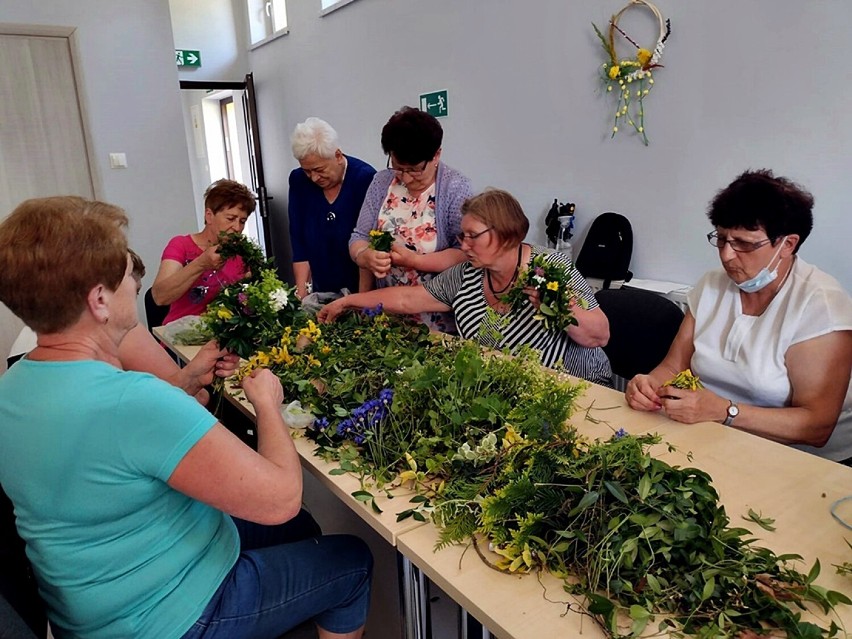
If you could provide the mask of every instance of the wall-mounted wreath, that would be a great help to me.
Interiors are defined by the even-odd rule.
[[[631,0],[629,4],[611,17],[606,35],[593,23],[594,28],[608,57],[608,61],[602,64],[601,74],[607,93],[615,93],[618,98],[611,138],[619,131],[619,125],[626,124],[634,129],[641,137],[643,143],[647,146],[648,142],[644,124],[644,99],[649,93],[654,83],[652,70],[661,67],[659,63],[666,42],[671,32],[671,21],[663,18],[657,7],[646,0]],[[651,11],[657,19],[659,26],[659,36],[653,49],[643,48],[618,26],[618,21],[627,10],[634,7],[640,7]],[[633,56],[619,59],[615,48],[616,34],[636,48]]]

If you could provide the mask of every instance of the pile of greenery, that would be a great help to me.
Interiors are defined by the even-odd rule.
[[[297,398],[317,417],[307,435],[318,443],[318,453],[340,465],[333,473],[353,473],[361,478],[361,489],[352,494],[378,511],[374,491],[390,492],[403,483],[417,493],[398,518],[431,519],[440,530],[440,546],[486,540],[498,558],[493,567],[511,573],[547,570],[564,579],[566,590],[584,599],[586,611],[613,637],[639,636],[655,624],[659,632],[711,638],[751,636],[771,630],[802,638],[842,636],[843,632],[833,621],[824,628],[802,619],[801,612],[811,603],[828,615],[837,604],[852,604],[847,596],[818,586],[819,561],[805,575],[794,568],[798,555],[780,555],[756,545],[748,530],[732,526],[708,475],[699,469],[674,467],[650,455],[649,448],[660,440],[653,436],[632,436],[620,429],[607,441],[587,441],[567,424],[584,386],[540,366],[534,352],[508,354],[485,352],[474,343],[434,338],[424,327],[385,315],[379,308],[344,316],[336,324],[321,326],[295,312],[274,343],[251,356],[241,375],[259,366],[270,367],[283,382],[286,397]],[[771,521],[750,512],[750,519],[769,530]]]

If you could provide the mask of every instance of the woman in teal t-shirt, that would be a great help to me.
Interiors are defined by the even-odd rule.
[[[24,201],[0,226],[0,300],[38,334],[38,346],[0,378],[0,481],[14,504],[18,530],[24,540],[57,637],[210,637],[277,636],[308,619],[316,620],[321,638],[360,638],[369,600],[372,558],[362,541],[348,536],[321,537],[285,544],[283,523],[300,513],[301,465],[279,411],[283,397],[279,381],[267,370],[244,380],[245,394],[256,410],[259,454],[246,447],[190,396],[150,375],[121,371],[117,357],[118,345],[136,324],[137,282],[133,279],[123,230],[128,218],[117,207],[72,196]]]

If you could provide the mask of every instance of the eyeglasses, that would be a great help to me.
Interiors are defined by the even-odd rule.
[[[479,237],[484,234],[494,229],[493,227],[489,227],[477,233],[467,234],[463,233],[457,233],[456,237],[460,243],[464,242],[466,239],[468,242],[472,242]]]
[[[425,171],[428,165],[428,160],[424,161],[422,167],[418,168],[398,168],[392,164],[390,154],[385,167],[393,171],[399,176],[406,174],[414,178],[420,177]]]
[[[722,236],[718,236],[718,232],[714,231],[707,234],[707,241],[713,246],[721,249],[726,244],[730,245],[731,249],[737,252],[752,252],[765,245],[773,241],[769,238],[755,242],[743,240],[731,239]]]

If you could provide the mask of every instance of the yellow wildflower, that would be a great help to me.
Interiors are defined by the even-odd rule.
[[[379,230],[374,229],[369,231],[369,235],[372,237],[377,237],[383,235],[383,231],[379,231]]]
[[[332,349],[331,347],[327,345],[323,345],[320,350],[321,354],[326,354],[331,353]]]
[[[233,318],[233,313],[226,308],[220,307],[217,311],[217,316],[219,319],[228,320]]]
[[[546,284],[546,288],[549,290],[553,291],[557,291],[559,289],[559,285],[558,281],[551,281]]]
[[[652,54],[648,49],[640,48],[637,52],[637,59],[643,67],[651,60]]]
[[[620,72],[620,66],[618,65],[613,65],[609,70],[608,75],[611,80],[614,80],[619,76]]]
[[[524,443],[524,437],[518,433],[511,424],[507,425],[506,432],[503,438],[502,443],[504,449],[510,448],[514,445]]]

